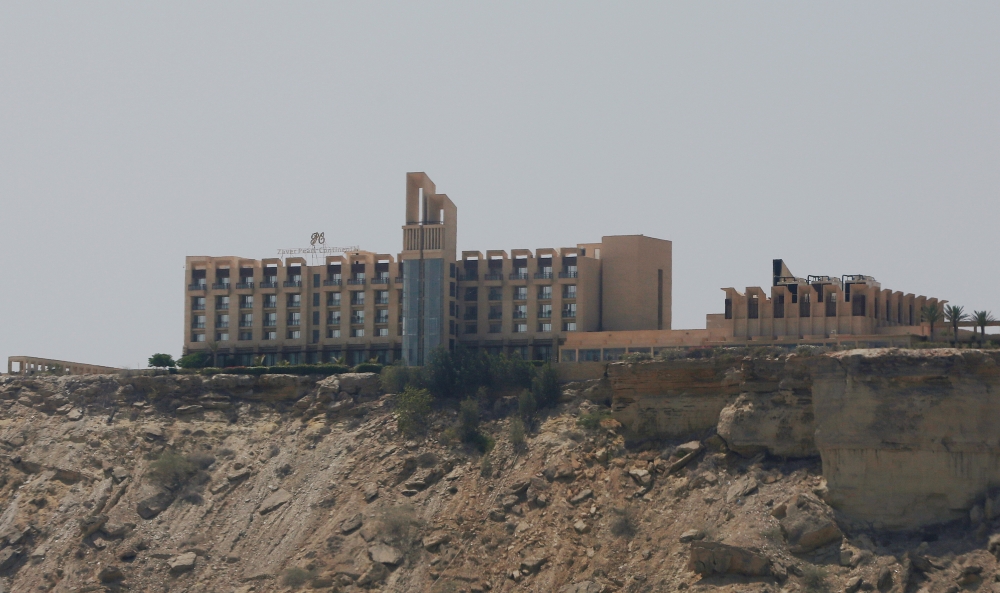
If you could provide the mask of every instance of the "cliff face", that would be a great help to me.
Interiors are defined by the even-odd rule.
[[[679,438],[715,427],[730,449],[748,457],[763,451],[782,458],[821,456],[828,487],[828,501],[848,516],[890,528],[910,528],[964,517],[977,502],[984,502],[989,490],[1000,484],[1000,353],[966,350],[854,350],[813,357],[790,356],[782,360],[741,360],[728,365],[699,360],[610,365],[614,415],[629,428],[632,437]]]
[[[1000,483],[1000,354],[954,350],[902,351],[868,350],[838,353],[810,360],[816,427],[815,437],[829,489],[828,501],[850,516],[896,529],[960,518],[993,487]]]

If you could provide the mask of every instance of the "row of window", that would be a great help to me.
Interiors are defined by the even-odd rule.
[[[512,325],[512,333],[528,333],[528,323],[516,323]],[[463,330],[465,334],[475,334],[479,333],[479,327],[477,323],[466,323]],[[541,322],[537,324],[537,331],[541,333],[552,332],[553,328],[552,324],[547,322]],[[492,323],[488,325],[488,333],[493,334],[498,334],[502,333],[502,325],[498,323]],[[566,332],[576,331],[578,325],[574,322],[564,322],[561,329]]]
[[[389,290],[377,290],[373,292],[374,304],[379,305],[389,305]],[[360,306],[366,304],[366,293],[362,291],[350,291],[350,304]],[[342,300],[340,292],[328,292],[326,300],[326,306],[337,307],[341,306]],[[286,307],[291,308],[300,308],[302,305],[301,294],[287,294],[286,299]],[[215,301],[215,310],[228,310],[231,302],[229,296],[216,296]],[[239,308],[244,309],[252,309],[254,305],[254,295],[240,295],[239,300]],[[277,308],[278,302],[277,295],[263,295],[263,308]],[[206,297],[192,297],[192,310],[204,310],[206,306]],[[312,304],[315,308],[320,306],[320,293],[313,293]]]
[[[549,285],[537,287],[537,300],[551,300],[553,297],[553,287]],[[528,300],[528,286],[512,287],[512,300]],[[562,299],[575,299],[577,296],[577,285],[562,285]],[[503,287],[489,287],[488,296],[488,301],[503,301]],[[465,301],[477,301],[479,296],[479,287],[465,287],[463,296]],[[456,290],[453,282],[451,285],[451,296],[457,297]]]
[[[550,304],[538,304],[536,313],[538,319],[548,319],[553,317],[553,306]],[[477,320],[479,312],[478,306],[474,305],[465,306],[461,316],[465,320]],[[514,305],[512,312],[512,319],[528,319],[528,310],[527,305]],[[576,303],[564,303],[562,307],[562,318],[575,318],[577,312]],[[502,305],[489,305],[488,319],[493,320],[499,320],[503,318]],[[451,312],[451,316],[459,316],[459,308],[454,303],[450,303]]]
[[[349,337],[357,338],[366,337],[366,332],[364,328],[350,328]],[[267,341],[278,339],[278,332],[264,330],[261,335],[261,339]],[[253,341],[253,331],[241,331],[237,333],[239,341]],[[218,342],[230,341],[232,335],[228,332],[216,332],[214,339]],[[299,330],[288,330],[285,337],[290,340],[301,339],[303,333]],[[206,333],[192,333],[191,342],[201,343],[206,342]],[[327,338],[336,339],[342,336],[340,329],[329,328],[326,333]],[[389,337],[389,329],[384,328],[376,328],[372,334],[375,337]],[[312,343],[320,342],[320,330],[312,330]]]
[[[389,324],[389,309],[375,309],[374,324]],[[302,314],[298,312],[288,312],[285,323],[289,326],[297,326],[302,325]],[[364,325],[366,318],[366,312],[362,310],[351,311],[350,320],[352,324]],[[217,314],[215,320],[215,327],[219,329],[228,328],[230,323],[230,314]],[[326,318],[326,325],[340,325],[342,317],[340,311],[328,311]],[[263,327],[277,327],[277,313],[263,313]],[[239,327],[252,327],[254,315],[250,313],[239,314]],[[206,327],[207,319],[205,315],[193,315],[192,320],[192,327],[197,329]],[[320,325],[320,311],[313,311],[313,325]]]
[[[851,316],[862,317],[866,315],[866,300],[865,295],[855,295],[851,303]],[[747,301],[747,319],[758,319],[760,315],[759,299],[757,295],[752,295]],[[785,317],[785,308],[784,295],[778,295],[772,304],[773,318],[780,319]],[[798,299],[799,317],[811,317],[812,310],[809,295],[807,294]],[[826,317],[836,317],[838,304],[834,293],[830,293],[824,303]],[[725,319],[733,319],[733,306],[732,299],[725,299]],[[899,323],[902,323],[902,309],[901,304],[898,308]],[[878,304],[876,300],[875,317],[878,317]]]

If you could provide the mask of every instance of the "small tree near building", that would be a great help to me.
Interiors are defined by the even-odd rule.
[[[151,368],[172,368],[176,367],[176,363],[170,354],[157,353],[148,358],[148,366]]]

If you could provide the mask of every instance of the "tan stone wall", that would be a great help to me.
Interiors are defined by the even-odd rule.
[[[671,306],[672,246],[670,241],[635,235],[621,236],[606,236],[602,238],[601,256],[602,266],[602,316],[601,329],[607,331],[671,329]],[[661,272],[662,276],[662,309],[660,294]]]

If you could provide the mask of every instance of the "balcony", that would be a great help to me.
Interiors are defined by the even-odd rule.
[[[385,299],[375,299],[374,304],[379,305],[388,305],[389,303],[389,299],[387,298],[383,298]]]
[[[192,306],[192,310],[199,311],[204,311],[206,307],[204,303],[200,304],[193,304]]]
[[[295,281],[297,280],[292,280],[288,281],[284,281],[283,283],[283,287],[300,287],[302,286],[302,282],[301,280]]]
[[[351,324],[358,325],[363,325],[365,321],[364,317],[363,316],[359,317],[359,316],[352,315],[351,318]]]
[[[252,327],[252,322],[241,321],[239,324],[239,327]]]
[[[193,322],[192,324],[192,328],[197,329],[203,329],[207,326],[205,322]]]
[[[213,283],[212,285],[212,289],[215,290],[229,290],[230,288],[230,283],[226,282],[222,282],[224,283]]]
[[[206,290],[206,284],[204,283],[191,283],[193,284],[189,284],[188,289],[191,290]]]
[[[552,316],[552,311],[539,311],[538,314],[538,318],[543,319],[550,319]]]
[[[366,283],[366,279],[364,278],[350,278],[352,279],[348,279],[348,284],[351,285],[365,285]]]
[[[341,286],[342,284],[342,280],[338,278],[339,279],[328,279],[323,281],[323,286]]]
[[[524,280],[528,279],[529,275],[526,271],[522,272],[515,272],[510,274],[508,279],[515,280]]]
[[[341,323],[341,317],[337,316],[339,317],[329,318],[327,320],[327,325],[340,325]]]
[[[504,278],[502,273],[490,273],[484,275],[484,281],[500,281]]]
[[[276,327],[276,321],[267,321],[265,320],[263,327],[267,328],[271,328]]]
[[[287,324],[290,327],[298,327],[301,325],[299,321],[295,320],[289,320]]]
[[[389,279],[386,275],[386,277],[377,277],[372,279],[371,284],[376,285],[386,285],[389,283]]]
[[[375,323],[378,324],[388,324],[389,322],[389,317],[387,316],[383,316],[381,317],[376,317],[375,319]]]
[[[216,329],[226,329],[230,326],[228,322],[220,322],[215,325]]]
[[[512,315],[514,319],[526,319],[527,317],[527,312],[523,311],[514,311]]]
[[[478,281],[479,276],[478,273],[472,272],[465,272],[459,274],[458,281]]]
[[[562,316],[560,316],[564,319],[574,319],[576,316],[576,311],[567,310],[563,310],[562,312]]]
[[[265,289],[266,288],[277,288],[277,282],[275,281],[265,281],[260,283],[259,288]]]
[[[535,279],[551,279],[554,277],[553,276],[552,272],[539,272],[534,275]]]
[[[466,313],[463,318],[463,320],[468,321],[475,321],[478,319],[478,315],[473,313],[474,314]]]
[[[252,281],[244,281],[246,282],[241,282],[236,285],[237,290],[238,289],[253,289],[254,287],[254,282]]]
[[[491,320],[501,320],[503,316],[502,317],[502,313],[498,312],[497,313],[491,312],[487,317]]]
[[[399,276],[401,277],[396,277],[394,281],[397,284],[402,284],[403,282],[403,277]]]
[[[244,301],[240,303],[239,308],[242,309],[252,309],[253,307],[253,302],[250,302]]]
[[[578,272],[576,271],[564,271],[559,273],[558,277],[561,278],[577,278],[578,276]]]

